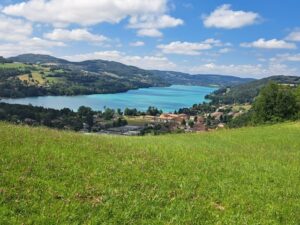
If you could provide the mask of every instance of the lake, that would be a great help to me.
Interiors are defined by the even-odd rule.
[[[130,108],[136,108],[141,111],[145,111],[150,106],[154,106],[166,112],[174,112],[174,111],[184,107],[190,107],[194,104],[205,102],[205,96],[217,89],[217,88],[197,86],[173,85],[169,87],[161,87],[143,88],[122,93],[110,94],[78,95],[80,96],[54,96],[32,97],[13,99],[3,99],[0,101],[13,104],[22,104],[26,105],[30,104],[34,106],[42,106],[48,108],[60,109],[65,108],[69,108],[75,111],[82,105],[90,107],[94,110],[103,110],[104,106],[115,109],[119,108],[123,110],[127,107]]]

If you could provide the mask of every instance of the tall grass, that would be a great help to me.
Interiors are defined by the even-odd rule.
[[[186,134],[149,137],[90,136],[41,128],[20,127],[0,122],[0,224],[177,224],[300,224],[300,123],[293,123],[199,134]]]

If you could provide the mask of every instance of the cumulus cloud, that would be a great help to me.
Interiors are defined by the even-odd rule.
[[[249,47],[267,49],[296,49],[297,47],[294,43],[290,43],[283,40],[274,39],[268,40],[266,40],[263,38],[259,39],[258,40],[251,43],[242,43],[241,46],[244,47]]]
[[[161,36],[161,32],[159,30],[171,27],[175,27],[179,25],[183,24],[183,20],[174,18],[166,14],[168,10],[168,0],[153,0],[149,1],[133,0],[71,0],[31,0],[9,5],[3,8],[2,12],[8,15],[23,17],[31,21],[37,22],[48,23],[52,24],[57,27],[63,27],[72,24],[79,24],[83,26],[95,25],[104,22],[113,23],[118,23],[126,18],[130,18],[129,28],[138,29],[138,34],[141,35],[154,37]]]
[[[79,41],[98,42],[102,42],[108,40],[108,38],[102,35],[98,35],[90,33],[90,32],[85,29],[75,29],[71,30],[61,29],[55,29],[50,33],[48,33],[44,34],[44,37],[51,40],[60,41]]]
[[[257,48],[274,49],[296,49],[297,47],[294,43],[290,43],[283,40],[272,39],[270,40],[266,40],[263,38],[261,38],[256,41],[249,43],[242,43],[241,45],[242,47],[253,48]]]
[[[290,41],[294,41],[299,42],[300,40],[300,31],[294,31],[290,33],[286,38],[286,40]]]
[[[34,38],[29,38],[25,40],[19,41],[21,42],[0,44],[0,55],[7,57],[13,56],[26,53],[32,53],[47,54],[51,54],[51,52],[49,49],[56,47],[65,47],[66,45],[62,42],[51,41],[43,39],[36,37],[32,37]]]
[[[230,48],[223,48],[219,50],[219,53],[223,54],[231,52],[233,50]]]
[[[0,15],[0,40],[5,41],[19,41],[25,39],[32,34],[32,26],[31,24],[20,19],[14,19],[7,17],[3,15]]]
[[[241,28],[242,27],[254,24],[254,23],[258,22],[259,18],[260,18],[259,14],[253,12],[239,11],[234,11],[231,9],[231,5],[227,4],[225,4],[219,7],[208,16],[205,16],[203,22],[206,28],[207,27],[211,27],[229,29]]]
[[[267,64],[269,65],[255,64],[221,64],[209,63],[207,64],[200,65],[198,66],[192,67],[188,70],[192,73],[209,74],[222,74],[233,75],[243,77],[251,77],[260,78],[268,76],[277,75],[293,75],[297,74],[297,70],[295,68],[291,68],[284,64],[273,63]]]
[[[286,61],[296,62],[300,62],[300,54],[295,54],[297,55],[287,55],[285,58]]]
[[[183,20],[174,18],[168,15],[160,15],[158,16],[154,15],[143,15],[145,16],[136,17],[132,17],[129,22],[129,28],[138,29],[138,35],[143,36],[158,37],[162,37],[162,33],[158,30],[167,28],[176,27],[183,24]]]
[[[274,63],[291,62],[300,62],[300,54],[294,54],[287,53],[283,54],[279,54],[274,57],[269,60]]]
[[[115,61],[120,62],[125,64],[139,67],[145,69],[153,69],[170,70],[176,68],[176,65],[165,57],[157,56],[137,56],[127,55],[126,53],[118,51],[97,51],[99,52],[94,52],[85,54],[81,54],[69,56],[65,56],[64,58],[70,61],[74,61],[95,60],[100,59],[104,60]]]
[[[42,22],[58,24],[68,24],[75,23],[83,25],[94,25],[102,22],[117,23],[128,16],[132,16],[162,12],[166,10],[166,0],[139,1],[135,0],[88,0],[90,1],[82,0],[39,0],[30,0],[4,7],[3,12],[10,15],[26,17],[26,19],[37,22]]]
[[[199,55],[201,50],[205,50],[210,49],[212,48],[210,44],[202,43],[197,43],[185,42],[175,41],[177,42],[172,42],[166,45],[159,45],[158,48],[162,50],[163,53],[169,54],[173,54],[192,55]]]
[[[154,29],[140,29],[140,31],[139,29],[137,33],[139,37],[140,36],[155,37],[161,37],[163,36],[162,32],[158,31],[160,30]]]
[[[200,55],[201,53],[201,51],[210,49],[214,47],[215,46],[222,46],[222,45],[221,41],[213,39],[208,39],[202,42],[184,42],[178,41],[167,44],[158,45],[157,48],[161,49],[163,53],[167,54],[171,54],[190,55]]]
[[[130,46],[136,47],[140,47],[145,45],[146,44],[142,41],[138,41],[130,43]]]

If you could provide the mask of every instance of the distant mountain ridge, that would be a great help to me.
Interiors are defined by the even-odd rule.
[[[6,59],[0,56],[0,97],[10,97],[14,98],[31,96],[62,95],[97,94],[123,92],[133,89],[141,88],[169,86],[179,84],[184,85],[215,86],[221,88],[216,91],[207,97],[216,103],[236,103],[251,102],[257,95],[261,88],[271,80],[281,83],[292,84],[300,84],[300,77],[286,76],[274,76],[257,80],[250,78],[242,78],[233,76],[204,74],[192,75],[185,73],[172,71],[146,70],[133,66],[129,66],[118,62],[103,60],[90,60],[79,62],[73,62],[47,55],[33,54],[25,54]],[[19,62],[19,64],[8,64],[12,62]]]
[[[197,74],[193,75],[186,73],[170,71],[166,71],[152,70],[151,72],[157,75],[162,76],[167,80],[169,80],[174,84],[196,85],[205,86],[233,86],[245,83],[252,81],[256,80],[255,79],[251,78],[242,78],[234,76],[225,75],[203,74]]]
[[[101,60],[95,60],[80,62],[72,62],[46,55],[25,54],[8,59],[16,63],[6,63],[0,64],[0,97],[7,97],[16,98],[34,96],[57,95],[69,95],[98,94],[124,92],[129,90],[141,88],[167,86],[172,85],[163,79],[155,75],[148,71],[131,66],[127,66],[120,63]]]
[[[196,85],[209,86],[231,86],[249,82],[255,80],[251,78],[242,78],[233,76],[223,75],[217,75],[203,74],[193,75],[186,73],[171,71],[150,70],[146,70],[133,66],[126,65],[118,62],[103,60],[90,60],[79,62],[72,62],[62,59],[47,55],[29,54],[25,54],[9,58],[9,59],[17,62],[37,64],[41,64],[54,63],[62,65],[65,65],[79,69],[83,69],[90,72],[96,72],[94,73],[105,72],[112,73],[123,76],[127,76],[131,73],[137,73],[148,78],[152,76],[159,80],[163,79],[162,80],[169,85],[174,84]]]
[[[10,60],[16,62],[26,63],[37,64],[54,63],[60,63],[64,64],[65,63],[70,63],[66,60],[54,57],[49,55],[35,54],[23,54],[18,56],[7,58]]]

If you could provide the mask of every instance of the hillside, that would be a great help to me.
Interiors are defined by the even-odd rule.
[[[258,80],[252,81],[247,83],[238,85],[228,88],[223,88],[216,91],[212,94],[208,96],[206,96],[214,102],[212,103],[222,103],[226,104],[239,103],[253,102],[254,98],[258,96],[259,92],[268,82],[273,81],[274,81],[281,84],[290,85],[299,85],[300,83],[300,77],[294,76],[273,76],[265,78]]]
[[[110,93],[123,92],[132,89],[160,86],[167,86],[171,85],[159,77],[139,68],[128,66],[119,63],[97,60],[99,61],[88,61],[77,63],[72,63],[65,60],[55,58],[50,56],[29,54],[16,57],[9,59],[20,63],[10,63],[0,64],[0,97],[9,97],[14,98],[32,96],[57,95],[69,95],[92,94]]]
[[[60,59],[49,55],[35,54],[24,54],[13,57],[11,57],[8,59],[14,62],[27,63],[36,64],[53,63],[58,63],[62,64],[67,63],[69,62],[66,60]]]
[[[220,131],[212,133],[140,137],[88,136],[67,132],[62,132],[40,128],[21,127],[0,122],[0,161],[1,182],[0,187],[0,224],[7,224],[121,224],[296,224],[300,224],[300,181],[299,177],[300,147],[300,123],[289,123],[271,126]]]
[[[200,74],[192,75],[185,73],[170,71],[161,71],[153,70],[151,72],[159,76],[164,78],[169,81],[173,84],[183,84],[190,85],[211,86],[218,86],[222,87],[239,85],[242,84],[250,82],[255,80],[256,79],[248,78],[243,78],[232,76],[222,75]]]
[[[70,95],[111,93],[122,92],[133,89],[149,87],[169,86],[173,84],[213,86],[224,86],[229,85],[231,86],[248,82],[254,80],[235,77],[218,75],[192,75],[184,73],[163,71],[155,71],[145,70],[132,66],[125,65],[117,62],[101,60],[90,60],[82,62],[72,62],[47,55],[26,54],[9,58],[8,61],[4,58],[0,59],[0,97],[9,97],[14,98],[32,96],[57,95]],[[16,63],[7,63],[9,62],[18,62]]]

